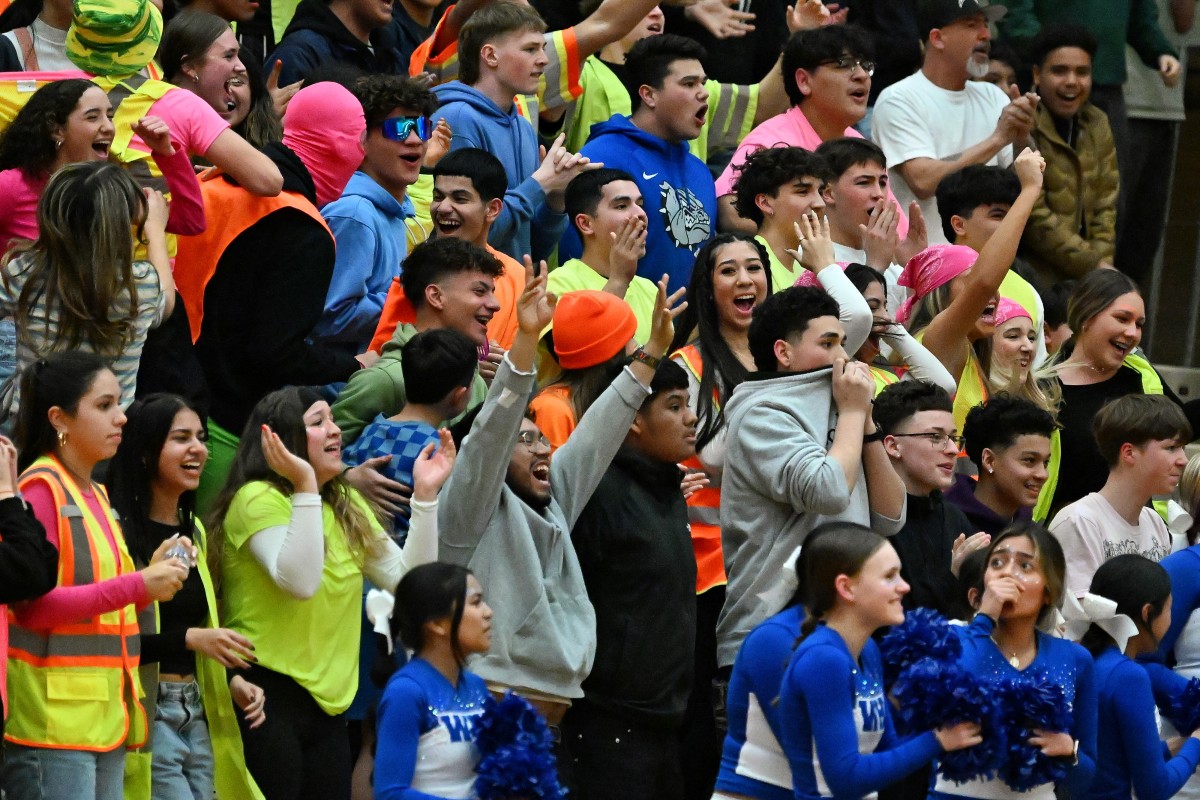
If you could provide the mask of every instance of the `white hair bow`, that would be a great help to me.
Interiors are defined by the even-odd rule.
[[[1092,624],[1097,625],[1114,640],[1119,650],[1124,652],[1128,640],[1139,633],[1138,627],[1128,615],[1117,613],[1117,604],[1110,599],[1090,593],[1086,593],[1077,599],[1069,594],[1065,596],[1062,609],[1064,637],[1078,642]]]
[[[387,641],[387,651],[390,656],[393,651],[393,639],[390,626],[390,621],[394,608],[394,596],[385,590],[377,589],[370,589],[367,594],[365,605],[366,615],[373,625],[374,632],[383,635]]]

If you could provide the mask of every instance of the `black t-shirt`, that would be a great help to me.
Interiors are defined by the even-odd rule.
[[[160,634],[143,634],[141,640],[141,661],[145,663],[158,662],[160,673],[190,675],[196,672],[195,653],[187,649],[185,639],[188,628],[205,627],[208,611],[208,605],[203,584],[197,569],[192,568],[178,593],[170,601],[159,603]],[[172,526],[150,521],[146,525],[157,541],[164,541],[175,534],[190,535],[191,531],[183,532],[181,526]]]

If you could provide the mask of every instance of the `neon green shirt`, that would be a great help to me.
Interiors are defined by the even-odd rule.
[[[608,279],[596,271],[579,259],[570,259],[549,273],[547,289],[560,297],[569,291],[588,290],[602,291]],[[646,278],[635,276],[629,286],[624,299],[634,312],[637,322],[637,328],[634,337],[640,345],[648,341],[653,325],[654,311],[657,298],[657,286]]]
[[[770,271],[772,292],[776,293],[793,286],[798,278],[807,270],[792,259],[793,268],[789,268],[776,255],[768,243],[762,236],[756,235],[755,240],[760,243],[767,252],[770,262]]]
[[[357,690],[363,574],[354,559],[342,527],[335,521],[331,505],[323,504],[322,511],[325,540],[325,560],[320,587],[311,599],[298,599],[278,586],[253,555],[247,543],[254,534],[269,528],[288,525],[292,511],[291,498],[263,480],[244,485],[234,496],[224,523],[225,547],[222,557],[224,623],[253,641],[259,665],[290,677],[307,690],[325,712],[333,716],[347,710]],[[373,520],[374,516],[357,491],[352,490],[353,502]]]

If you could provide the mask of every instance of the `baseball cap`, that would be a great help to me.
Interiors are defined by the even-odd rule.
[[[1004,17],[1008,9],[1003,5],[993,4],[986,0],[918,0],[917,15],[922,39],[926,39],[932,29],[943,27],[959,19],[980,13],[984,14],[988,22],[994,22]]]

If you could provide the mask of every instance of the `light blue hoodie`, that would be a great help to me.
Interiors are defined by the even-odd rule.
[[[380,185],[364,173],[355,171],[341,197],[325,206],[321,211],[336,240],[336,260],[323,314],[313,332],[313,338],[336,344],[355,354],[363,352],[370,343],[381,315],[386,296],[394,278],[400,274],[402,263],[407,254],[407,233],[405,219],[416,215],[412,200],[398,201]]]
[[[553,211],[546,204],[545,192],[531,176],[540,164],[539,145],[536,133],[529,121],[519,115],[515,103],[509,112],[504,112],[484,94],[458,80],[436,86],[433,90],[442,104],[436,116],[446,119],[453,131],[451,150],[470,147],[483,149],[497,157],[505,166],[509,183],[502,210],[490,229],[489,244],[519,261],[526,253],[537,259],[550,257],[566,225],[565,214]]]

